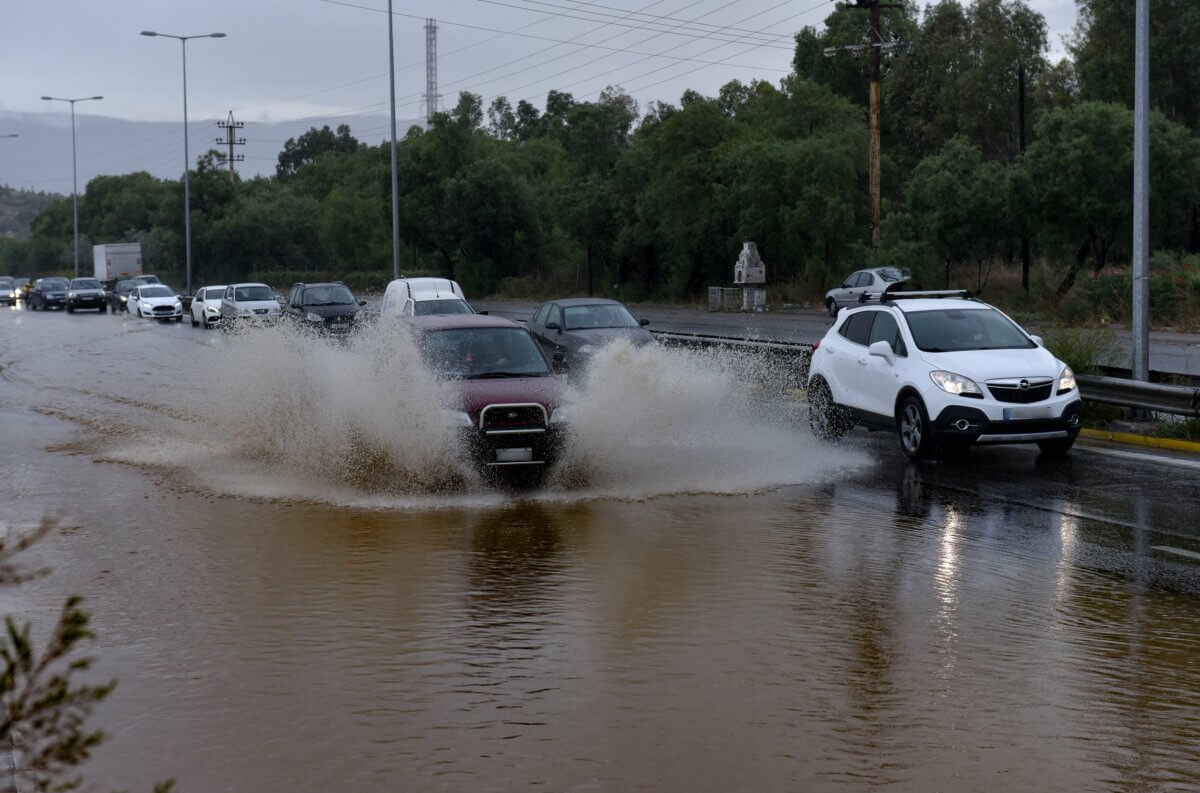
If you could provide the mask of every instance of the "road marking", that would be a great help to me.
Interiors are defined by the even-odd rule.
[[[1154,550],[1175,554],[1200,561],[1200,553],[1170,546],[1150,546]]]
[[[1180,467],[1200,471],[1200,461],[1121,450],[1102,448],[1090,445],[1084,446],[1080,445],[1075,448],[1093,453],[1117,457],[1125,459],[1157,463],[1174,467]]]

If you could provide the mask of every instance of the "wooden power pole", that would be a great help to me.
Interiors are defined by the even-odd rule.
[[[869,59],[869,82],[870,98],[869,121],[869,183],[870,239],[872,250],[878,250],[880,243],[881,201],[880,168],[881,146],[881,62],[883,51],[896,52],[907,46],[904,42],[895,41],[884,43],[881,32],[881,9],[903,9],[903,4],[883,2],[879,0],[855,0],[854,5],[848,7],[869,10],[869,24],[867,44],[825,48],[824,53],[828,58],[842,51],[860,53],[866,49]]]

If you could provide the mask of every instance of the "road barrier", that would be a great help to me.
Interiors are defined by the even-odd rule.
[[[1147,411],[1200,418],[1200,388],[1144,382],[1112,377],[1080,374],[1076,376],[1081,395],[1086,400],[1128,407]],[[688,334],[654,331],[654,335],[664,343],[698,347],[712,347],[799,358],[791,372],[802,384],[807,378],[808,363],[813,347],[809,344],[698,334]]]
[[[1200,416],[1200,388],[1186,387],[1101,376],[1080,374],[1075,377],[1084,398],[1091,401],[1143,409],[1147,411],[1194,417]]]

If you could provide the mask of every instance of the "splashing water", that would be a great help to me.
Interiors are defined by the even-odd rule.
[[[794,403],[764,397],[753,385],[768,373],[754,370],[769,363],[762,359],[750,359],[728,351],[691,351],[657,345],[638,347],[619,340],[596,353],[586,380],[575,393],[573,430],[559,481],[565,486],[584,481],[599,494],[637,497],[676,492],[736,493],[820,479],[839,469],[862,461],[858,454],[825,447],[816,455],[817,442],[808,431],[796,428]]]
[[[106,459],[178,469],[189,482],[211,491],[268,498],[303,499],[390,509],[490,502],[502,497],[485,485],[444,408],[456,402],[455,383],[439,381],[424,367],[412,336],[400,325],[371,326],[344,343],[283,326],[230,333],[202,351],[190,367],[189,376],[206,387],[186,398],[173,391],[169,413],[183,415],[152,443],[138,442],[109,450]],[[861,461],[861,455],[842,449],[820,447],[804,425],[796,402],[755,390],[771,362],[726,351],[695,351],[617,341],[595,354],[586,378],[567,390],[574,415],[561,463],[549,472],[544,490],[523,497],[554,500],[599,497],[641,498],[674,493],[741,493],[824,479]]]
[[[208,427],[222,427],[242,458],[370,492],[403,493],[436,492],[462,488],[476,479],[443,408],[454,400],[447,384],[436,381],[422,365],[412,335],[397,326],[375,328],[344,344],[283,326],[232,334],[227,345],[204,361],[202,376],[209,399],[197,410]]]

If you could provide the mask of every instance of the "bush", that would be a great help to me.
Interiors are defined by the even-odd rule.
[[[1077,373],[1099,373],[1101,366],[1109,364],[1117,349],[1116,336],[1110,329],[1068,328],[1056,328],[1045,331],[1043,338],[1046,348],[1066,363]]]

